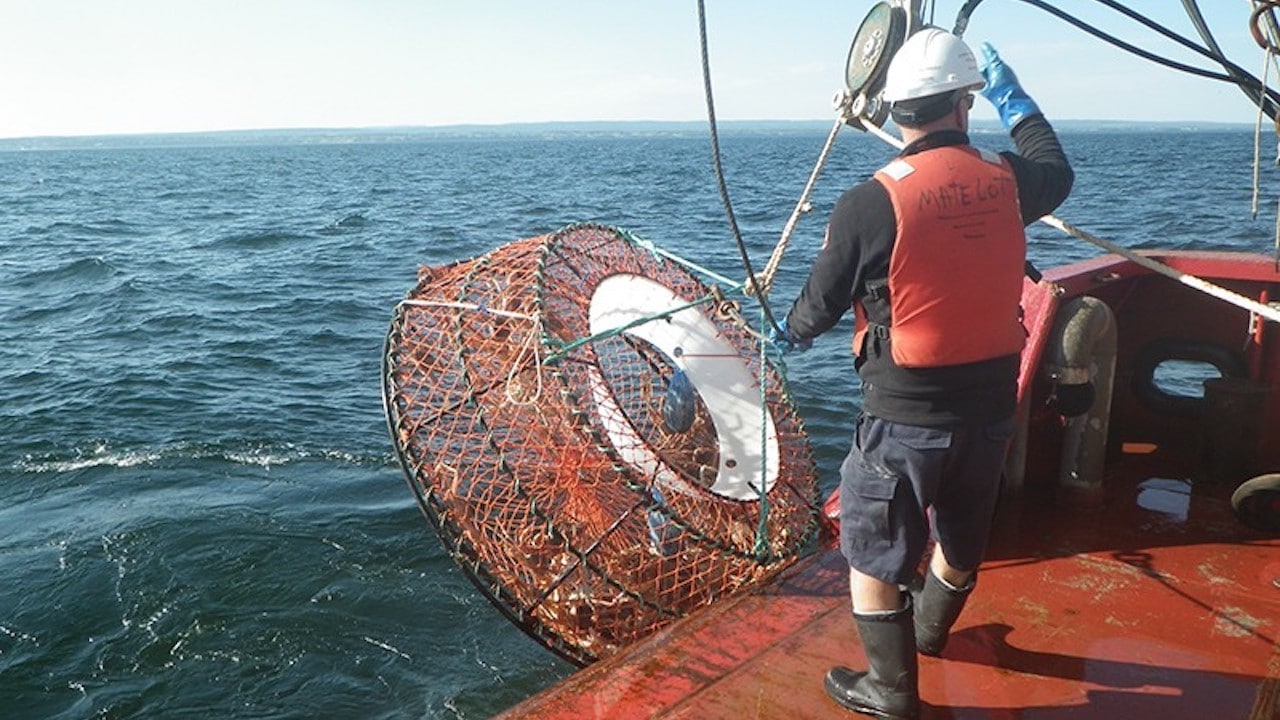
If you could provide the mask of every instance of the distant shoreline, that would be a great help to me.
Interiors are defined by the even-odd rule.
[[[654,134],[707,135],[706,121],[573,121],[499,124],[465,124],[441,126],[397,126],[354,128],[304,128],[206,131],[187,132],[0,138],[0,151],[71,149],[104,149],[286,143],[334,144],[358,142],[396,142],[437,139],[469,139],[565,136],[622,136]],[[1064,132],[1251,131],[1255,125],[1244,123],[1181,121],[1052,120],[1054,126]],[[824,133],[830,129],[831,121],[813,120],[731,120],[717,123],[718,131],[729,134],[747,132]],[[980,120],[973,123],[973,133],[1003,132],[993,120]]]

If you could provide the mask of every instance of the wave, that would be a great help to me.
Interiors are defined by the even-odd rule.
[[[66,455],[27,455],[13,464],[10,470],[28,474],[57,474],[96,468],[119,468],[152,467],[190,460],[224,462],[239,465],[269,468],[316,460],[361,467],[384,467],[394,465],[395,459],[392,453],[371,453],[332,448],[310,448],[291,443],[273,443],[242,441],[224,444],[179,443],[153,448],[135,448],[117,449],[101,441],[88,448],[77,449]]]
[[[267,229],[246,232],[234,233],[217,238],[212,244],[216,247],[228,247],[244,249],[267,249],[304,241],[312,239],[309,235],[286,230]]]
[[[30,272],[20,277],[18,281],[32,285],[70,280],[79,281],[101,280],[109,278],[121,272],[101,255],[68,260],[57,266]]]
[[[27,234],[39,236],[65,236],[77,238],[92,237],[116,237],[120,236],[138,234],[139,230],[133,223],[114,218],[102,220],[79,222],[56,221],[44,226],[31,226],[27,228]]]
[[[371,223],[362,213],[351,213],[331,223],[320,230],[320,233],[326,235],[336,235],[360,231],[367,227]]]

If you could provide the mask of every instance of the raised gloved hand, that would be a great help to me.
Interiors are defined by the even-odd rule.
[[[812,339],[800,339],[795,337],[790,330],[785,318],[779,326],[770,331],[769,342],[782,354],[790,352],[804,352],[812,347]]]
[[[1005,129],[1010,130],[1027,117],[1040,112],[1038,107],[1022,88],[1014,72],[999,56],[993,46],[985,42],[981,46],[982,58],[979,69],[986,81],[984,87],[979,91],[996,109]]]

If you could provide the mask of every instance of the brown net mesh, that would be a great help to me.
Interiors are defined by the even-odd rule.
[[[483,257],[421,271],[419,284],[397,308],[388,334],[383,374],[384,394],[392,437],[412,489],[445,545],[482,591],[519,626],[557,653],[582,665],[608,655],[695,609],[750,586],[794,558],[817,532],[818,491],[811,451],[780,374],[766,362],[733,304],[725,302],[679,265],[638,246],[628,235],[611,228],[583,225],[504,246]],[[672,430],[661,412],[674,374],[682,366],[697,375],[692,424]],[[752,387],[731,384],[735,372],[750,379]],[[769,491],[762,500],[758,492],[762,476]],[[717,349],[694,358],[696,347]],[[744,401],[753,409],[735,415]]]

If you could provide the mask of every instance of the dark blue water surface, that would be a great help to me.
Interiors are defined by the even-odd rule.
[[[411,498],[388,441],[379,391],[380,349],[393,306],[413,286],[418,265],[450,262],[581,220],[618,225],[731,278],[743,275],[712,175],[708,142],[703,132],[547,132],[479,137],[376,133],[312,133],[0,143],[0,585],[0,716],[38,718],[247,717],[484,718],[573,672],[493,610],[447,557]],[[1061,216],[1123,245],[1271,250],[1277,173],[1264,161],[1262,214],[1250,217],[1253,137],[1241,130],[1063,131],[1079,180]],[[738,130],[723,134],[725,170],[742,229],[759,266],[771,250],[821,147],[826,128],[801,127],[786,131]],[[834,475],[858,401],[844,327],[789,367],[790,377],[826,479]],[[878,139],[843,133],[778,279],[774,306],[789,304],[822,237],[823,219],[842,189],[864,178],[891,155]],[[1097,254],[1093,248],[1040,225],[1032,230],[1032,257],[1043,267]],[[1006,148],[1003,134],[978,134],[979,143]]]

